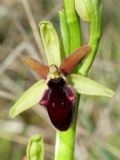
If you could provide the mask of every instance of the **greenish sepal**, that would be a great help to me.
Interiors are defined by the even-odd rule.
[[[36,83],[26,91],[23,94],[17,101],[10,110],[10,117],[14,118],[16,116],[24,111],[28,109],[39,102],[41,99],[46,88],[47,88],[46,81],[42,80],[40,80],[40,81]]]
[[[39,24],[41,36],[42,40],[45,50],[48,63],[50,65],[54,64],[55,65],[60,66],[61,62],[60,47],[58,36],[56,31],[54,27],[51,23],[47,21],[44,21]]]
[[[94,96],[100,96],[113,97],[115,93],[110,89],[105,87],[102,85],[98,83],[97,82],[85,77],[85,76],[74,74],[73,74],[69,76],[69,79],[72,84],[73,88],[75,89],[78,94],[84,94]]]
[[[36,136],[31,137],[28,144],[27,149],[27,160],[43,160],[44,158],[44,148],[43,137],[39,135],[34,135]]]

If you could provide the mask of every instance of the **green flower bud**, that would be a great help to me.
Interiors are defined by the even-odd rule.
[[[31,137],[28,144],[27,149],[27,159],[30,160],[43,160],[44,158],[44,150],[43,137],[39,135],[34,135],[36,136]]]
[[[90,13],[91,15],[90,10],[91,12],[90,5],[91,1],[89,0],[75,0],[75,7],[78,14],[81,18],[82,20],[86,21],[90,21]]]
[[[97,17],[100,15],[98,13],[100,8],[100,4],[99,0],[75,0],[75,7],[78,14],[81,18],[82,20],[90,22],[88,21],[90,21],[95,17],[93,16]]]

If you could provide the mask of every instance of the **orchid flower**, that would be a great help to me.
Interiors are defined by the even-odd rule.
[[[40,27],[41,35],[45,50],[47,59],[48,65],[45,65],[34,59],[29,57],[24,60],[25,64],[40,75],[42,79],[36,83],[26,91],[24,93],[17,101],[13,106],[10,111],[10,117],[14,117],[38,103],[46,108],[49,116],[52,123],[58,130],[62,131],[66,131],[71,125],[72,121],[74,121],[74,113],[76,105],[77,99],[77,94],[82,94],[96,96],[104,96],[111,97],[115,94],[113,91],[94,81],[84,76],[77,73],[75,69],[80,63],[84,63],[83,59],[86,59],[90,52],[91,48],[89,45],[85,45],[75,50],[68,56],[64,57],[64,59],[61,58],[60,46],[57,34],[53,26],[50,22],[41,22]]]

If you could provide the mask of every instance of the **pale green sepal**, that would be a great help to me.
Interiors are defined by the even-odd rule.
[[[73,74],[69,76],[70,79],[72,83],[73,88],[75,89],[77,93],[82,94],[97,96],[105,96],[110,97],[114,96],[115,93],[110,89],[109,89],[98,83],[92,80],[81,75]]]
[[[43,137],[39,135],[34,135],[36,136],[31,137],[28,144],[27,149],[27,160],[43,160],[44,158],[44,148]]]
[[[42,80],[40,80],[40,81],[36,83],[26,91],[23,94],[17,101],[10,110],[10,117],[14,118],[16,116],[22,112],[28,109],[39,102],[41,99],[46,88],[47,88],[46,81]]]
[[[43,44],[45,49],[47,60],[49,65],[54,65],[52,64],[59,66],[60,66],[61,62],[60,47],[58,36],[56,31],[54,27],[51,23],[47,21],[44,21],[39,24],[41,36]]]

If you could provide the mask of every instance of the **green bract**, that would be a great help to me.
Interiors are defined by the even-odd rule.
[[[60,27],[61,25],[60,29],[61,28],[62,41],[64,49],[65,54],[64,57],[67,57],[70,53],[70,40],[69,27],[67,21],[66,15],[64,10],[63,10],[59,12],[60,22]]]
[[[31,137],[28,144],[27,149],[27,160],[43,160],[44,158],[44,150],[43,137],[38,135],[34,135],[36,136]]]
[[[43,95],[43,93],[47,86],[46,87],[46,82],[43,80],[40,81],[36,83],[26,91],[24,93],[13,106],[10,110],[10,117],[12,117],[12,118],[16,116],[22,112],[28,109],[34,105],[38,103],[39,103],[40,100]]]
[[[91,52],[88,57],[84,60],[84,62],[80,68],[79,71],[79,73],[83,75],[87,75],[90,68],[93,62],[98,49],[101,35],[102,25],[102,5],[99,0],[75,0],[75,7],[78,14],[82,20],[86,20],[84,21],[90,22],[90,35],[89,44],[91,47]]]
[[[68,25],[68,29],[69,28],[67,32],[69,31],[69,36],[70,40],[69,38],[70,46],[70,52],[69,54],[75,50],[75,49],[80,47],[82,42],[81,41],[81,34],[79,19],[78,19],[76,11],[74,5],[74,0],[64,0],[65,8],[66,21]],[[63,27],[62,29],[64,29]],[[65,44],[64,45],[65,47]]]
[[[60,66],[61,60],[60,51],[60,47],[59,43],[58,36],[53,26],[50,22],[44,21],[45,22],[41,22],[39,26],[40,28],[41,37],[42,39],[45,50],[48,63],[50,65],[54,64],[55,65]]]

